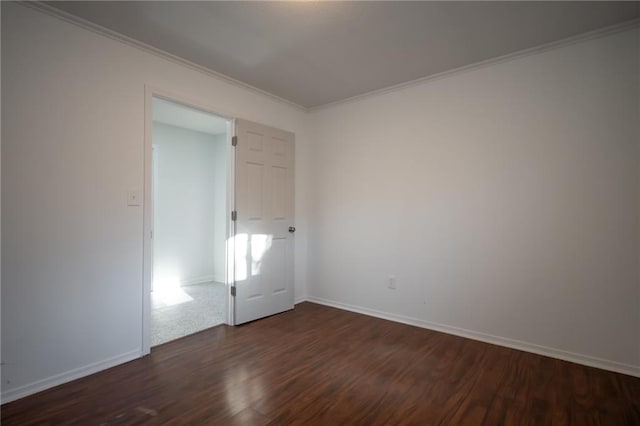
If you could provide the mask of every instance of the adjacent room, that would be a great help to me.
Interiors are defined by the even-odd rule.
[[[1,420],[3,425],[68,424],[366,424],[508,425],[513,424],[640,424],[640,1],[467,2],[376,1],[144,1],[2,1],[1,10]]]
[[[152,322],[151,347],[225,322],[227,305],[226,267],[227,213],[227,153],[229,120],[160,98],[153,98],[152,112],[153,116],[152,150],[153,264],[151,299]]]

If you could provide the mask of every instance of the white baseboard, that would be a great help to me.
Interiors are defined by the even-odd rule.
[[[310,296],[305,299],[311,302],[370,316],[454,335],[488,343],[533,353],[579,364],[633,376],[640,377],[640,366],[631,365],[575,353],[512,339],[492,335],[484,333],[460,328],[390,313]]]
[[[362,307],[310,296],[296,298],[295,305],[307,301],[344,310],[436,331],[497,345],[551,357],[567,361],[633,376],[640,377],[640,366],[636,366],[570,352],[562,350],[474,331],[421,320]],[[36,393],[98,372],[138,358],[142,355],[138,349],[114,357],[78,368],[13,389],[3,391],[0,398],[2,404],[10,402]]]
[[[201,284],[210,282],[214,281],[219,282],[224,282],[224,280],[222,281],[218,281],[216,276],[212,274],[213,275],[206,275],[195,277],[183,279],[180,280],[180,286],[188,286]]]
[[[18,387],[14,389],[10,389],[3,391],[0,398],[2,404],[10,402],[36,393],[101,371],[138,358],[142,355],[138,349],[111,358],[84,366]]]
[[[304,302],[308,300],[306,296],[303,296],[295,298],[294,303],[294,305],[296,305],[300,303]]]

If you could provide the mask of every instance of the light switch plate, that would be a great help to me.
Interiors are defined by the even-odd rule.
[[[129,188],[127,192],[127,205],[130,206],[140,206],[141,202],[141,198],[139,189],[137,188]]]

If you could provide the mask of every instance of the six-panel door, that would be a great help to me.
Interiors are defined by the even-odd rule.
[[[235,251],[235,323],[239,324],[292,309],[294,305],[293,284],[293,236],[288,227],[293,226],[294,198],[293,168],[294,164],[294,134],[243,120],[237,120],[236,173],[236,205],[237,215],[234,241]]]

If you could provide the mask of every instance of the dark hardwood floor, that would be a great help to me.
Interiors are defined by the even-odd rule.
[[[284,424],[402,424],[491,425],[514,424],[640,425],[640,379],[532,354],[308,303],[301,303],[295,310],[239,327],[219,326],[155,348],[149,356],[2,406],[1,425],[62,424],[98,425],[144,424],[219,424],[223,425]]]

